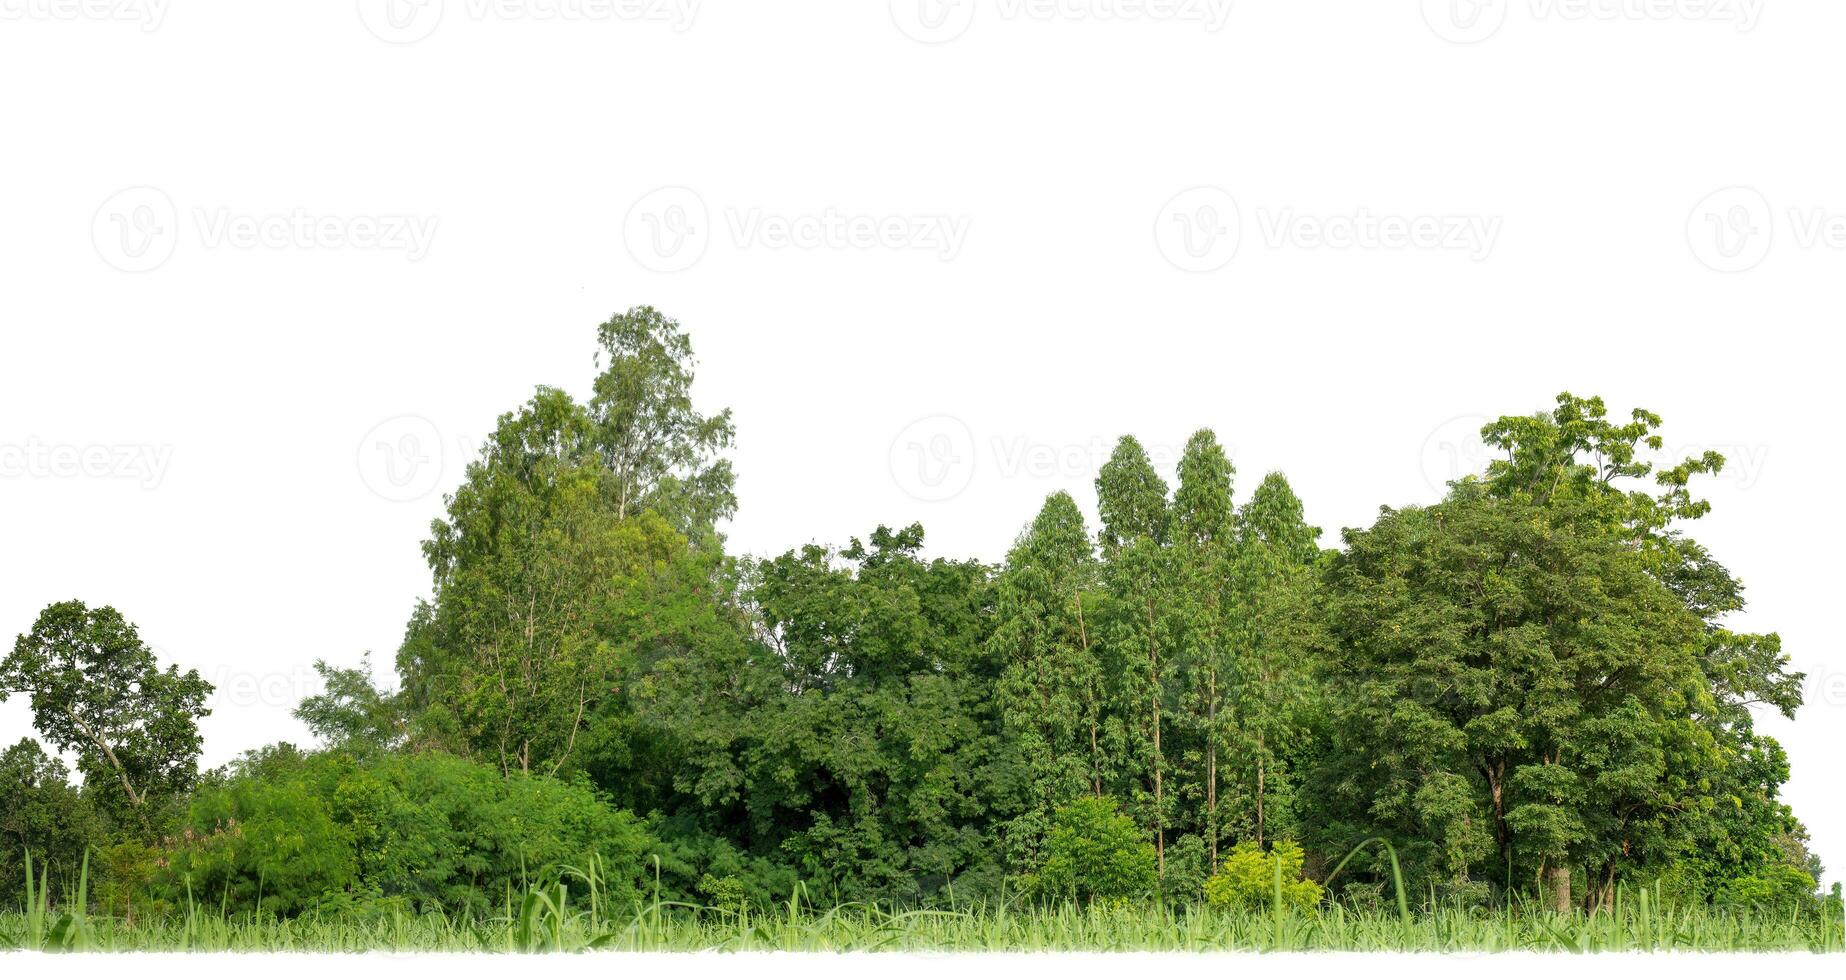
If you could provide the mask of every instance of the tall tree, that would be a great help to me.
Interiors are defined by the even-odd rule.
[[[1031,865],[1057,807],[1083,795],[1101,796],[1110,769],[1103,745],[1103,674],[1091,636],[1099,585],[1093,545],[1077,505],[1067,493],[1053,493],[1012,550],[996,584],[995,628],[988,642],[1003,666],[997,689],[1006,731],[1026,760],[1032,791],[1031,806],[1008,826],[1008,840],[1016,865]]]
[[[1235,469],[1211,430],[1202,428],[1190,438],[1180,459],[1171,517],[1172,565],[1174,578],[1173,629],[1182,680],[1182,705],[1185,709],[1186,754],[1193,786],[1188,794],[1203,811],[1203,818],[1191,823],[1203,832],[1209,863],[1215,868],[1224,831],[1220,810],[1220,756],[1234,719],[1227,703],[1235,670],[1233,603],[1229,586],[1238,524],[1231,496]]]
[[[624,724],[609,708],[666,640],[659,622],[685,622],[684,603],[724,603],[714,590],[722,562],[697,560],[693,553],[719,554],[715,525],[736,508],[730,464],[722,455],[733,435],[728,411],[704,417],[692,405],[693,362],[690,341],[675,321],[642,306],[600,324],[593,398],[583,406],[558,389],[541,388],[525,406],[503,416],[424,546],[435,581],[435,599],[414,617],[398,660],[417,742],[443,744],[497,762],[503,771],[556,773],[581,764],[580,743],[591,726],[605,751]],[[709,574],[703,581],[686,577],[697,568]]]
[[[1164,874],[1166,833],[1170,819],[1163,728],[1166,723],[1165,705],[1171,698],[1170,653],[1168,611],[1169,567],[1165,545],[1169,524],[1167,485],[1156,473],[1142,445],[1131,436],[1124,436],[1100,471],[1096,483],[1103,524],[1101,534],[1110,612],[1107,623],[1117,701],[1121,706],[1114,737],[1124,760],[1124,769],[1137,777],[1129,796],[1135,810],[1154,835],[1158,870]]]
[[[612,317],[598,328],[600,372],[589,407],[593,444],[606,472],[606,491],[618,519],[652,508],[695,542],[708,536],[717,522],[731,517],[737,505],[730,461],[721,455],[731,444],[735,434],[729,408],[707,417],[696,410],[691,395],[695,364],[690,340],[678,322],[645,305]]]
[[[1233,681],[1238,712],[1235,731],[1240,757],[1245,761],[1255,840],[1260,844],[1274,836],[1268,832],[1278,791],[1287,798],[1292,776],[1284,764],[1289,749],[1298,748],[1319,701],[1312,659],[1320,643],[1315,591],[1319,529],[1305,523],[1303,505],[1281,473],[1267,474],[1238,515],[1238,537],[1229,573],[1238,659]]]

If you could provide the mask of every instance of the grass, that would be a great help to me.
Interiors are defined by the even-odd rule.
[[[24,907],[0,912],[0,950],[131,952],[414,952],[755,951],[855,952],[872,951],[997,952],[1092,951],[1203,952],[1237,951],[1478,952],[1527,951],[1578,953],[1652,951],[1846,953],[1846,921],[1834,914],[1735,912],[1705,908],[1673,908],[1652,891],[1618,889],[1613,906],[1590,913],[1561,914],[1525,908],[1493,910],[1433,906],[1413,911],[1396,874],[1395,907],[1358,911],[1336,904],[1309,910],[1285,910],[1278,867],[1276,899],[1266,910],[1232,911],[1159,905],[1018,906],[978,904],[956,909],[895,910],[861,903],[817,910],[797,898],[770,912],[732,911],[659,900],[612,909],[595,863],[566,873],[581,884],[577,901],[563,882],[509,894],[499,913],[467,917],[411,912],[395,906],[368,913],[307,914],[290,919],[209,908],[188,897],[184,910],[160,917],[119,918],[90,912],[87,856],[65,907],[53,907],[45,873],[35,882],[28,854]]]
[[[1659,908],[1646,899],[1593,915],[1441,909],[1411,913],[1354,911],[1336,905],[1303,913],[1231,912],[1197,909],[1174,912],[1161,907],[970,908],[896,911],[859,904],[816,910],[794,903],[768,913],[733,913],[658,901],[620,911],[573,901],[561,884],[516,895],[499,914],[467,919],[437,913],[315,914],[284,920],[191,907],[182,914],[129,921],[68,910],[54,916],[38,891],[38,906],[0,914],[0,948],[85,951],[395,952],[790,951],[1539,951],[1579,953],[1619,951],[1846,951],[1841,922],[1811,913],[1780,916]]]

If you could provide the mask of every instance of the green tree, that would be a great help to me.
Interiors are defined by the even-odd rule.
[[[988,643],[1002,666],[997,688],[1007,736],[1023,755],[1031,783],[1032,804],[1009,824],[1007,835],[1015,864],[1031,864],[1055,806],[1082,794],[1100,796],[1111,769],[1103,744],[1105,690],[1101,665],[1090,634],[1100,587],[1093,546],[1078,507],[1067,493],[1053,493],[1012,550],[995,586],[995,627]]]
[[[1170,611],[1181,689],[1183,756],[1189,770],[1185,797],[1203,811],[1202,820],[1192,821],[1204,837],[1207,862],[1215,866],[1225,829],[1220,810],[1220,753],[1225,750],[1236,718],[1229,702],[1237,669],[1235,603],[1230,587],[1237,537],[1237,516],[1231,499],[1235,469],[1210,429],[1201,429],[1189,439],[1178,466],[1179,484],[1174,496],[1170,529],[1174,596]]]
[[[211,712],[204,704],[213,688],[194,671],[181,672],[174,666],[161,670],[151,649],[141,639],[136,628],[111,607],[90,608],[76,600],[52,604],[42,611],[29,634],[19,636],[11,654],[0,662],[0,695],[28,694],[36,729],[54,748],[77,755],[79,769],[108,804],[120,806],[146,824],[150,805],[170,800],[193,786],[201,743],[196,721]]]
[[[62,761],[45,753],[40,743],[30,738],[23,738],[0,754],[0,859],[0,889],[9,894],[21,894],[24,886],[24,857],[29,851],[36,874],[44,874],[49,882],[73,881],[79,872],[84,853],[102,840],[102,832],[88,801],[69,780],[69,772]]]
[[[613,317],[598,327],[600,372],[588,407],[594,446],[606,475],[606,494],[618,519],[651,509],[667,518],[681,533],[698,542],[707,537],[717,522],[729,518],[736,509],[734,477],[729,461],[720,455],[733,443],[734,428],[728,408],[708,417],[697,412],[691,397],[695,364],[690,339],[677,323],[651,307],[640,306]]]
[[[1131,777],[1129,801],[1154,836],[1157,865],[1163,869],[1166,832],[1172,815],[1166,790],[1167,760],[1163,741],[1167,704],[1173,696],[1169,555],[1165,546],[1169,527],[1167,489],[1138,440],[1125,435],[1101,469],[1096,484],[1103,524],[1101,534],[1108,599],[1105,632],[1111,657],[1110,673],[1115,679],[1116,721],[1112,739],[1125,774]]]
[[[1279,897],[1283,907],[1298,910],[1311,909],[1318,905],[1323,893],[1320,884],[1303,876],[1305,853],[1300,845],[1291,840],[1283,839],[1274,842],[1267,851],[1256,841],[1242,841],[1233,848],[1221,867],[1204,883],[1203,890],[1207,903],[1213,907],[1248,910],[1274,906],[1278,898],[1277,883],[1281,882]]]
[[[1588,868],[1587,901],[1603,901],[1619,874],[1664,865],[1690,845],[1711,802],[1711,774],[1726,771],[1726,745],[1739,737],[1734,704],[1762,696],[1793,705],[1779,652],[1757,644],[1738,658],[1749,665],[1727,676],[1709,672],[1723,649],[1738,653],[1709,620],[1741,591],[1675,526],[1709,509],[1687,491],[1690,478],[1723,465],[1713,453],[1658,472],[1641,457],[1661,445],[1657,416],[1637,410],[1628,424],[1610,423],[1601,401],[1562,395],[1552,414],[1500,420],[1483,430],[1488,443],[1507,453],[1482,476],[1460,479],[1438,506],[1385,511],[1371,530],[1346,532],[1347,550],[1332,563],[1327,582],[1338,741],[1330,757],[1328,833],[1389,835],[1429,870],[1458,883],[1482,871],[1506,884],[1536,879],[1555,908],[1570,907],[1573,869]],[[1652,475],[1656,491],[1634,485]]]
[[[306,697],[293,712],[325,746],[355,754],[365,754],[395,750],[403,745],[409,731],[402,698],[398,693],[382,691],[373,681],[369,652],[358,668],[337,668],[320,659],[313,666],[324,682],[324,693]]]
[[[1100,901],[1129,901],[1147,898],[1153,893],[1158,880],[1155,850],[1130,817],[1120,814],[1112,797],[1081,797],[1058,809],[1053,815],[1040,866],[1028,883],[1032,892],[1043,897],[1085,903]]]
[[[1259,845],[1267,840],[1281,799],[1284,836],[1295,832],[1291,805],[1295,776],[1289,760],[1300,757],[1323,697],[1317,688],[1315,658],[1323,643],[1318,612],[1317,575],[1319,528],[1306,524],[1302,503],[1281,473],[1268,473],[1238,515],[1238,536],[1227,577],[1232,595],[1231,617],[1238,656],[1229,680],[1237,710],[1231,738],[1246,777],[1243,785],[1252,809],[1248,830]]]

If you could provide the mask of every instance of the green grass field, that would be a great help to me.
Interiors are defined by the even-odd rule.
[[[1577,953],[1617,951],[1806,951],[1835,954],[1846,950],[1842,922],[1814,914],[1778,916],[1658,909],[1645,899],[1593,916],[1442,910],[1400,916],[1396,910],[1355,912],[1335,906],[1304,914],[1228,913],[1203,910],[1175,913],[1156,907],[891,912],[861,905],[821,910],[786,908],[772,914],[734,914],[661,904],[619,911],[570,903],[556,889],[528,892],[494,915],[460,919],[437,914],[308,915],[283,921],[224,915],[200,906],[183,915],[133,921],[37,909],[0,913],[0,947],[74,951],[400,952],[751,951],[1448,951],[1540,951]]]

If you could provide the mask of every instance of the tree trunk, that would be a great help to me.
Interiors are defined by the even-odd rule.
[[[1215,713],[1216,709],[1216,677],[1215,667],[1208,670],[1207,774],[1207,799],[1210,865],[1215,871],[1218,861],[1218,839],[1216,737]]]
[[[1260,731],[1258,735],[1256,805],[1256,841],[1259,848],[1264,844],[1265,816],[1264,800],[1265,796],[1265,767],[1264,763],[1265,741],[1264,737]]]
[[[1559,865],[1547,865],[1544,876],[1546,888],[1551,894],[1552,906],[1557,913],[1567,915],[1571,913],[1573,908],[1571,889],[1571,872],[1569,866]]]
[[[1157,865],[1157,872],[1164,878],[1164,844],[1163,759],[1161,737],[1161,691],[1158,642],[1154,635],[1155,625],[1153,602],[1149,598],[1147,605],[1149,637],[1153,756],[1153,770]]]

